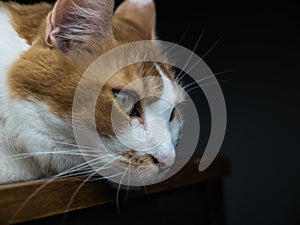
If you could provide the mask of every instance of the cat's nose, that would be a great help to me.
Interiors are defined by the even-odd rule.
[[[169,168],[173,165],[175,161],[175,157],[169,156],[158,156],[160,157],[155,157],[156,161],[160,167],[161,169],[165,169]]]

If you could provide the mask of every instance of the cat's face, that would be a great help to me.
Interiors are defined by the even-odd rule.
[[[113,155],[118,160],[113,160],[111,157],[103,158],[103,163],[108,163],[115,168],[115,172],[128,170],[128,166],[130,166],[131,180],[132,184],[141,184],[140,176],[144,177],[143,182],[149,182],[156,177],[161,170],[170,168],[173,164],[176,156],[175,149],[180,137],[181,131],[181,119],[176,109],[177,105],[183,101],[183,95],[173,82],[172,77],[167,69],[161,65],[151,62],[144,62],[146,63],[135,64],[123,69],[113,76],[106,84],[100,94],[97,103],[95,113],[97,127],[103,143],[106,147],[106,151]],[[107,105],[109,110],[104,110]],[[109,170],[107,176],[111,175]],[[138,179],[134,182],[132,179]],[[106,105],[102,103],[106,101]]]
[[[89,130],[90,121],[95,120],[96,128],[105,148],[99,146],[94,148],[103,156],[97,166],[109,165],[109,172],[105,172],[108,177],[112,173],[125,172],[130,164],[131,179],[136,183],[141,183],[140,175],[147,181],[155,178],[161,170],[172,166],[176,158],[175,148],[180,138],[181,126],[181,120],[175,107],[183,101],[183,95],[175,83],[172,70],[165,64],[154,62],[147,62],[135,63],[122,69],[113,75],[105,82],[95,74],[93,78],[86,81],[86,91],[95,89],[99,84],[103,85],[96,102],[94,118],[90,118],[84,107],[74,114],[73,107],[74,94],[83,75],[93,61],[108,51],[126,43],[153,38],[155,19],[154,3],[149,0],[126,0],[113,15],[113,1],[109,0],[70,1],[66,0],[59,0],[42,25],[41,30],[30,49],[15,64],[10,73],[10,82],[13,97],[25,99],[30,97],[47,105],[49,112],[62,120],[65,124],[72,124],[72,119],[80,122],[83,133]],[[70,134],[64,131],[59,134],[69,138]],[[113,59],[106,67],[114,66]],[[153,46],[152,52],[157,51]]]

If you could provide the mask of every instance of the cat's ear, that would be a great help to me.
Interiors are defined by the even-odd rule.
[[[46,25],[46,35],[45,40],[48,46],[56,47],[65,52],[72,48],[80,47],[90,43],[103,40],[109,37],[112,33],[111,22],[113,11],[114,0],[58,0],[53,9],[48,15]]]
[[[155,5],[153,1],[154,0],[125,0],[117,9],[114,16],[115,17],[129,21],[133,24],[135,24],[141,30],[144,35],[144,39],[149,40],[154,39],[155,37],[156,12]]]

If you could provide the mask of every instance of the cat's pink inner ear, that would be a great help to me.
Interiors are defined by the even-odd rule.
[[[93,40],[98,41],[108,36],[112,33],[111,28],[111,20],[113,13],[114,0],[58,0],[55,5],[52,11],[48,14],[46,26],[46,36],[45,40],[47,44],[52,47],[56,47],[57,46],[63,50],[67,50],[63,48],[76,47],[74,45],[78,45],[86,43],[91,43]]]
[[[55,41],[55,37],[59,32],[59,27],[55,27],[54,25],[53,16],[52,17],[53,13],[51,12],[50,12],[47,17],[46,26],[46,38],[45,40],[48,46],[53,47],[57,46],[56,39]]]
[[[148,40],[154,39],[155,35],[155,31],[156,15],[155,3],[151,0],[125,0],[117,9],[114,16],[123,19],[127,20],[138,26],[145,36],[145,39],[150,39]]]
[[[46,23],[46,40],[45,40],[48,46],[53,47],[57,46],[56,38],[59,33],[60,29],[59,26],[67,23],[63,21],[64,16],[67,17],[68,15],[68,11],[70,14],[70,8],[71,7],[66,4],[68,0],[58,0],[55,5],[52,11],[48,14]]]

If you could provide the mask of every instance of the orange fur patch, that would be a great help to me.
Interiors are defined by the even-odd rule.
[[[145,39],[143,33],[140,29],[131,22],[122,18],[113,17],[113,31],[114,37],[94,50],[93,54],[89,56],[88,60],[79,63],[72,60],[72,57],[68,57],[58,49],[47,46],[45,42],[45,35],[46,17],[52,6],[46,3],[29,6],[22,6],[15,3],[5,4],[5,6],[11,13],[12,23],[18,34],[33,46],[16,61],[10,70],[9,75],[9,84],[11,97],[21,99],[34,98],[44,103],[49,106],[50,111],[58,117],[71,121],[73,100],[76,89],[83,74],[90,64],[94,60],[107,51],[116,47],[122,44]],[[112,135],[114,134],[111,124],[111,109],[114,102],[114,97],[112,93],[112,89],[120,89],[137,79],[151,75],[159,77],[160,75],[152,62],[146,62],[126,67],[110,78],[99,96],[95,116],[98,131],[104,135]],[[136,88],[135,92],[149,93],[153,91],[153,87],[159,87],[158,83],[147,83],[142,87]],[[160,65],[166,74],[170,74],[169,69],[163,65]],[[92,79],[89,84],[93,87],[98,84]],[[92,118],[85,118],[82,114],[80,120],[85,119],[88,121]],[[121,117],[126,117],[123,112],[119,112]],[[158,100],[154,98],[149,102]],[[173,76],[169,75],[170,79]]]
[[[40,32],[42,22],[45,18],[48,13],[52,10],[52,5],[45,3],[40,3],[32,5],[21,5],[14,2],[10,2],[8,3],[2,3],[0,6],[5,8],[10,12],[11,16],[11,21],[15,31],[19,34],[21,38],[25,39],[30,46],[37,37]]]
[[[126,163],[127,163],[133,166],[146,166],[151,165],[155,163],[154,158],[150,155],[149,154],[143,155],[139,155],[134,151],[127,151],[122,154],[124,160],[125,158],[126,160],[125,164]]]

